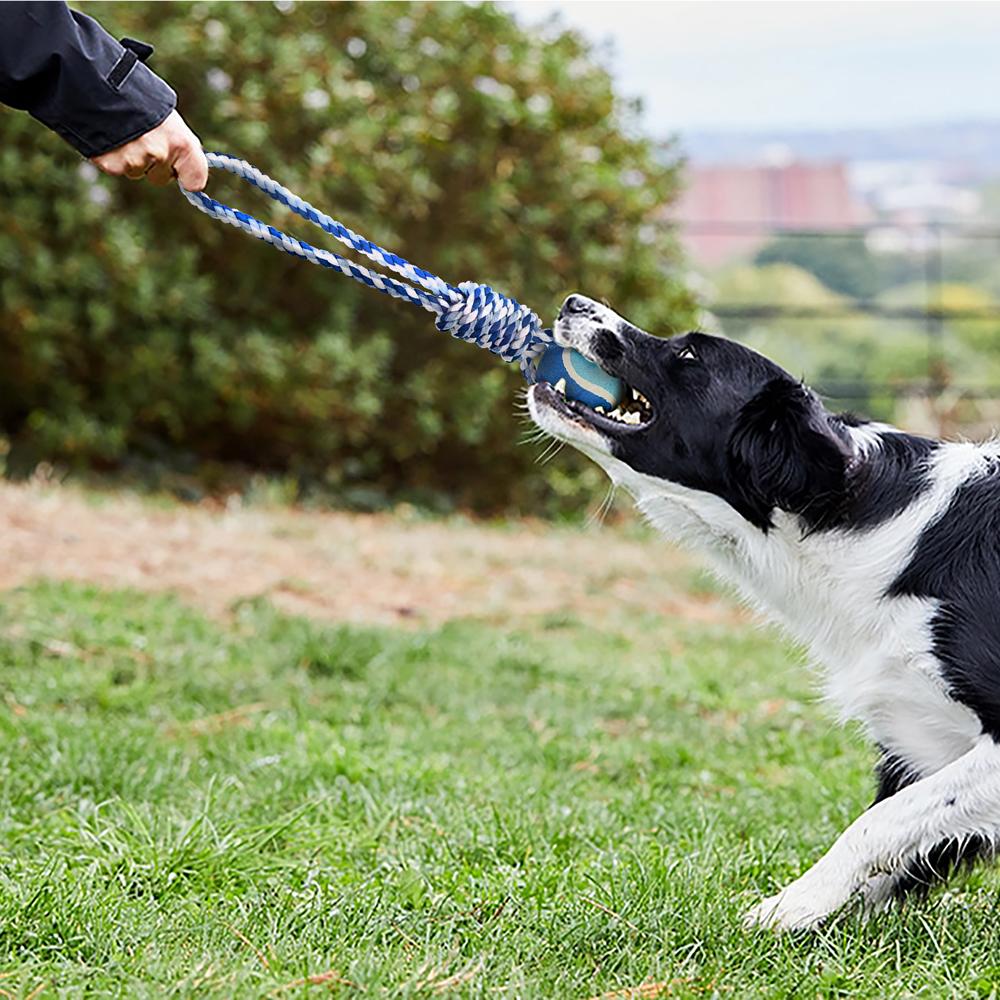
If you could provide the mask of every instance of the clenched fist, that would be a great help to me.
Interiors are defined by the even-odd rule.
[[[188,190],[199,191],[206,186],[208,175],[208,165],[199,140],[175,109],[161,124],[132,141],[93,158],[92,162],[102,171],[113,176],[123,176],[135,180],[146,178],[155,185],[165,185],[175,178]]]

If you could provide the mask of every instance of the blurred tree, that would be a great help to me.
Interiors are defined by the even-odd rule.
[[[12,440],[11,467],[29,468],[40,459],[111,468],[140,459],[171,468],[241,465],[286,473],[335,498],[375,503],[390,497],[439,498],[484,510],[535,510],[551,496],[512,411],[520,376],[491,355],[437,333],[429,315],[264,247],[196,213],[175,193],[101,178],[55,138],[22,114],[0,109],[0,352],[0,425]],[[635,133],[635,106],[622,103],[581,37],[555,28],[533,33],[490,4],[86,3],[85,8],[113,32],[147,39],[158,47],[153,65],[178,92],[180,110],[208,147],[241,155],[353,228],[454,282],[470,279],[491,283],[549,317],[572,289],[609,301],[639,323],[661,331],[687,323],[692,302],[673,274],[676,247],[657,219],[676,192],[677,167],[658,164],[651,144]],[[299,232],[296,220],[234,180],[212,179],[213,194]],[[565,465],[553,479],[560,503],[575,501],[583,471],[567,477]]]
[[[946,283],[971,285],[984,290],[997,297],[1000,293],[1000,239],[986,239],[981,237],[964,242],[959,239],[945,244],[942,260],[942,276]]]
[[[743,306],[823,307],[842,304],[846,301],[844,296],[831,290],[813,273],[799,266],[785,263],[775,263],[756,267],[743,264],[734,265],[719,271],[714,280],[714,298],[729,305]]]
[[[947,381],[973,387],[1000,385],[1000,303],[989,290],[975,285],[947,281],[930,290],[920,283],[895,288],[881,296],[880,303],[890,307],[930,308],[941,314],[943,336],[935,349],[945,367],[944,375]]]
[[[890,321],[849,308],[852,300],[825,287],[813,273],[789,264],[772,264],[760,267],[734,266],[717,276],[714,300],[734,308],[760,306],[801,308],[849,307],[828,317],[726,317],[725,332],[768,356],[827,394],[827,402],[833,409],[851,409],[879,419],[894,419],[898,392],[908,385],[927,382],[930,361],[926,334],[918,321]]]
[[[803,235],[788,234],[776,238],[758,251],[754,262],[760,266],[779,263],[795,265],[815,276],[830,290],[860,300],[869,300],[885,289],[920,276],[921,262],[905,255],[873,253],[868,249],[864,236],[859,234],[830,235],[819,238]]]

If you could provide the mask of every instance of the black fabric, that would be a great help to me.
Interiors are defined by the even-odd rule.
[[[155,51],[152,45],[142,41],[128,37],[123,37],[120,42],[124,48],[133,52],[143,62],[147,62]]]
[[[138,57],[134,51],[127,50],[115,65],[108,77],[108,83],[116,90],[118,90],[138,60]]]
[[[102,154],[140,136],[162,122],[176,106],[175,92],[141,62],[153,52],[151,46],[128,38],[122,45],[90,18],[56,2],[0,2],[0,102],[29,112],[88,158]]]

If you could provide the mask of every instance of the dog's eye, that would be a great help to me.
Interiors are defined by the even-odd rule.
[[[687,361],[693,361],[697,360],[697,355],[691,346],[686,346],[679,351],[677,356],[680,360]]]

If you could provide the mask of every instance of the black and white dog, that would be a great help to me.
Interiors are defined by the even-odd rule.
[[[1000,833],[1000,443],[944,443],[828,412],[812,392],[774,363],[738,343],[696,332],[664,339],[647,335],[598,302],[575,294],[565,301],[555,327],[556,342],[579,351],[625,382],[630,402],[610,415],[566,399],[557,387],[539,382],[528,391],[529,412],[539,427],[589,456],[632,496],[643,515],[665,535],[704,550],[717,570],[808,649],[823,673],[825,693],[843,719],[860,720],[881,750],[876,800],[804,875],[748,912],[747,923],[789,928],[813,927],[859,893],[868,908],[878,907],[979,855],[994,853]]]

